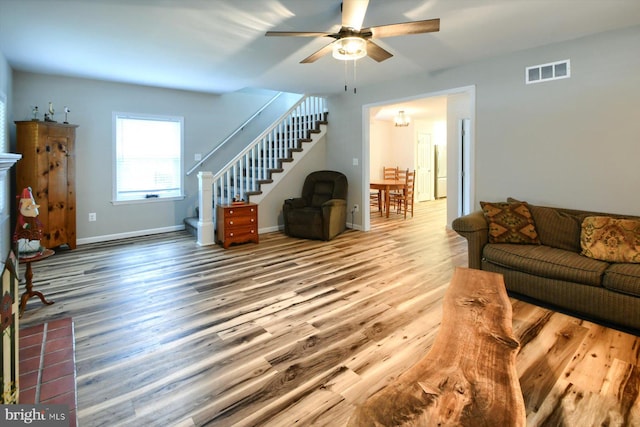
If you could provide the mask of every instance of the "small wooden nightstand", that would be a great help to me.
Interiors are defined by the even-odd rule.
[[[258,231],[258,205],[254,203],[246,203],[235,205],[217,205],[217,241],[226,249],[232,243],[259,242]]]

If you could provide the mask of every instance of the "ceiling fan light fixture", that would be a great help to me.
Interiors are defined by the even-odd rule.
[[[400,110],[397,115],[396,115],[394,120],[396,128],[397,127],[404,127],[409,126],[410,122],[410,118],[407,116],[403,110]]]
[[[365,57],[367,53],[366,45],[367,46],[366,40],[360,37],[344,37],[334,42],[333,47],[333,58],[340,60],[356,60]]]

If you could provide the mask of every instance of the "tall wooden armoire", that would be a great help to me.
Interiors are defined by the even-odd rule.
[[[22,159],[16,164],[16,194],[20,194],[23,188],[31,187],[36,203],[40,205],[38,217],[43,226],[42,246],[49,248],[67,245],[72,249],[76,249],[76,204],[75,181],[75,132],[77,125],[40,121],[17,121],[17,152],[22,154]]]

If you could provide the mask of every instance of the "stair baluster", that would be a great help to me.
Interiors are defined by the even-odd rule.
[[[213,218],[208,220],[203,217],[204,210],[200,209],[198,224],[215,222],[216,204],[230,204],[236,195],[248,202],[251,196],[264,195],[262,186],[273,182],[273,174],[284,172],[283,162],[293,162],[293,152],[302,151],[302,143],[313,141],[310,134],[320,132],[320,124],[326,124],[327,107],[326,99],[313,96],[305,96],[237,155],[223,168],[213,175],[213,191],[207,193],[213,197],[209,202],[201,199],[201,203],[211,203]],[[210,244],[214,242],[199,240],[198,244]]]

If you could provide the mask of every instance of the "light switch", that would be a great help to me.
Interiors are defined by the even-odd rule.
[[[358,166],[359,163],[358,158],[353,158],[353,166]]]

